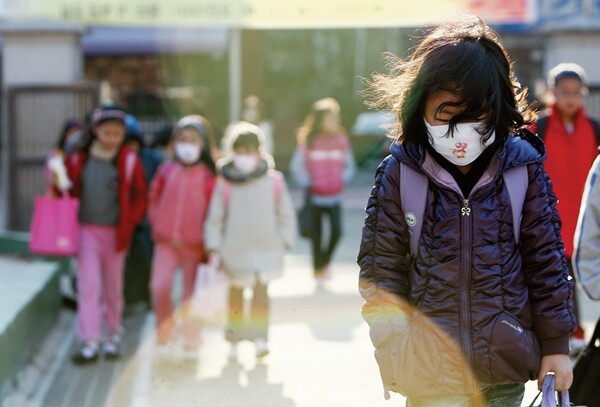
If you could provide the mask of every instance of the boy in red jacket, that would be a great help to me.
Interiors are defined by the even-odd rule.
[[[573,253],[573,239],[583,192],[588,172],[598,153],[599,136],[598,129],[598,122],[588,117],[584,108],[584,96],[587,92],[585,71],[581,66],[571,63],[561,63],[548,72],[548,85],[552,102],[536,124],[538,134],[545,142],[547,158],[545,162],[545,167],[552,181],[554,190],[558,199],[557,207],[562,221],[561,233],[565,247],[565,253],[569,261],[570,273],[573,277],[571,258]],[[577,304],[576,291],[574,291],[574,307],[578,326],[571,338],[571,353],[578,353],[585,345],[584,332],[581,326]]]

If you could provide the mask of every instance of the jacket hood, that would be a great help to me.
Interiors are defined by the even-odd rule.
[[[233,161],[234,156],[231,155],[220,160],[217,164],[218,172],[227,180],[236,183],[242,183],[264,176],[268,171],[270,169],[274,168],[274,159],[269,155],[265,154],[261,154],[259,162],[255,170],[248,174],[242,173],[234,166]]]
[[[504,141],[497,154],[500,171],[504,171],[513,167],[530,164],[543,161],[546,156],[545,148],[542,140],[534,134],[524,128],[515,134],[510,133]],[[406,144],[400,144],[394,141],[390,148],[391,155],[400,161],[418,170],[425,159],[426,151],[423,146],[410,143]]]

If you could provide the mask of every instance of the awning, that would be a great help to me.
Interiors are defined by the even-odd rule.
[[[112,26],[91,26],[88,32],[82,37],[81,44],[86,55],[110,55],[153,54],[192,53],[226,52],[228,45],[228,29],[216,27],[208,28],[187,27],[183,28],[171,27],[134,27]]]

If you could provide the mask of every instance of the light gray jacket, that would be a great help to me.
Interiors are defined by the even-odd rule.
[[[582,286],[589,297],[594,300],[600,300],[600,155],[594,162],[588,175],[582,199],[578,222],[574,238],[574,245],[575,249],[573,259],[573,263],[578,279],[578,283]]]
[[[264,284],[283,273],[283,259],[285,251],[293,246],[296,235],[296,215],[292,200],[282,174],[270,169],[265,175],[245,182],[227,184],[222,177],[218,180],[212,195],[209,212],[205,226],[205,243],[207,249],[219,253],[225,270],[235,286],[242,287],[252,286],[257,276]],[[275,185],[280,182],[280,191]]]

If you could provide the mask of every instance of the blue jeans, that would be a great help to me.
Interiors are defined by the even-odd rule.
[[[524,396],[525,386],[526,385],[518,383],[514,384],[495,385],[484,389],[483,394],[486,401],[486,407],[520,407]]]
[[[474,406],[481,407],[482,397],[485,401],[485,407],[521,407],[523,397],[525,388],[524,384],[508,384],[504,385],[498,385],[490,386],[482,390],[482,393],[477,397],[471,397],[463,395],[457,395],[453,396],[412,399],[407,400],[407,407],[446,407],[450,406],[455,407],[472,407]]]

